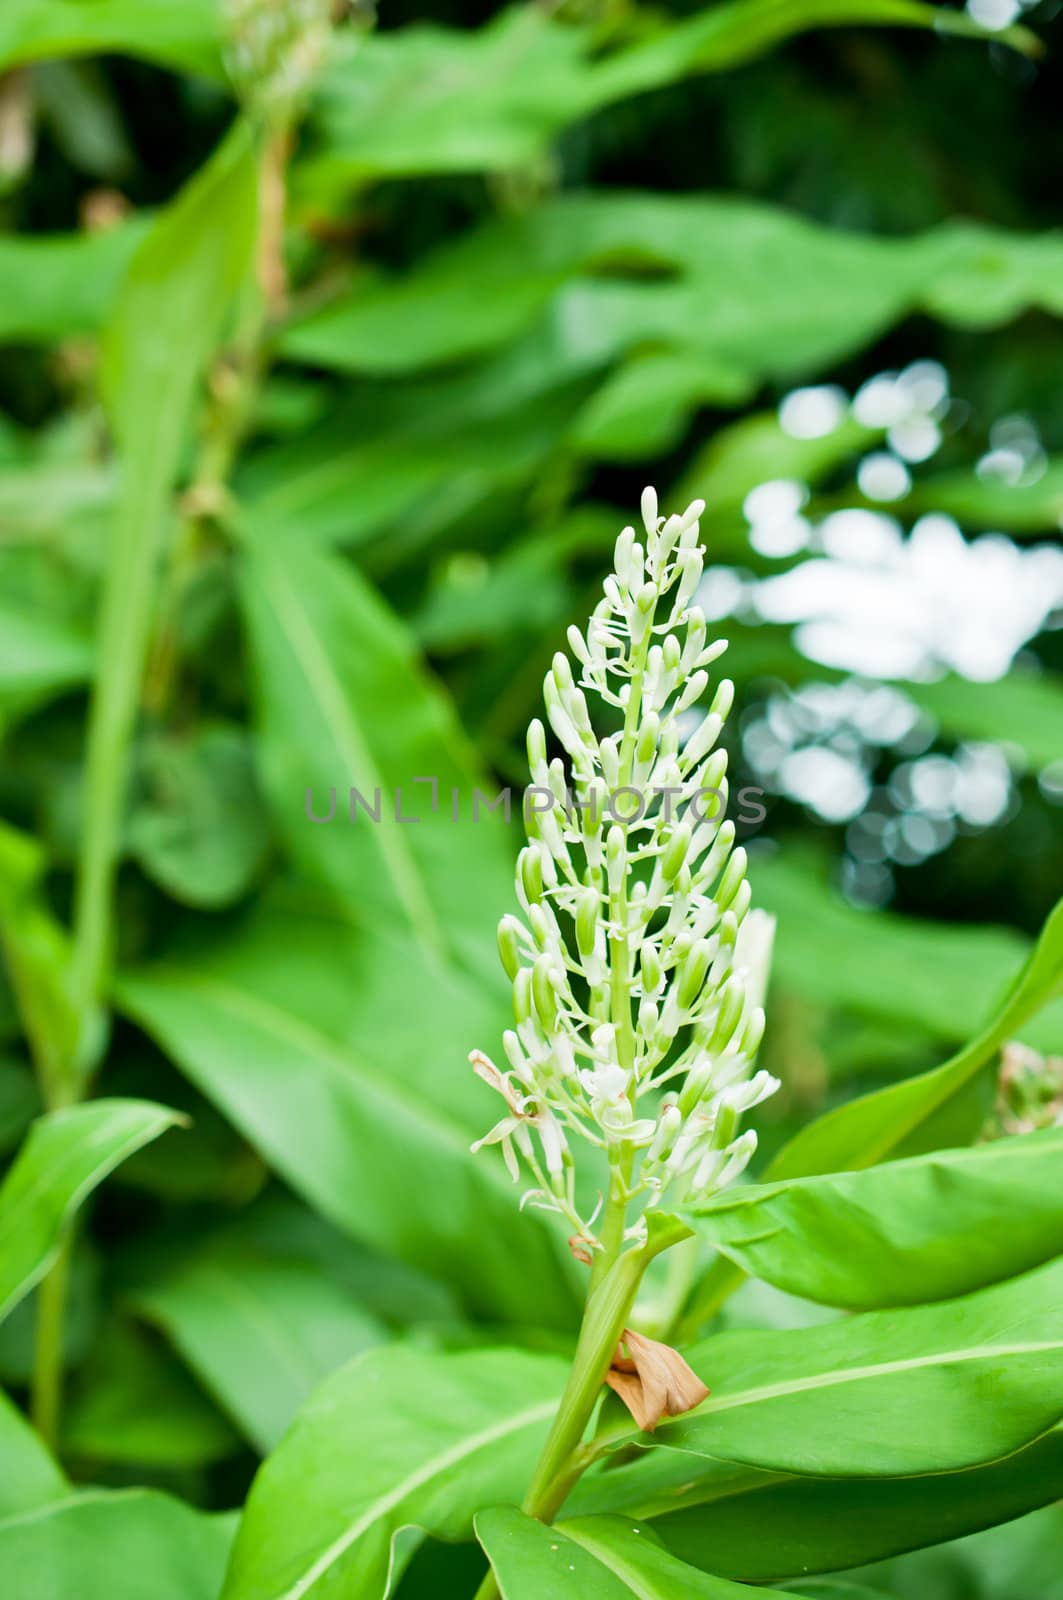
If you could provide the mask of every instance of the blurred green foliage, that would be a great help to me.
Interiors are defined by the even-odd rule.
[[[768,1153],[897,1112],[890,1147],[908,1152],[904,1080],[958,1054],[923,1149],[970,1139],[992,1106],[998,1047],[1012,1036],[1059,1054],[1063,1013],[998,1002],[1029,954],[1063,882],[1063,414],[1063,249],[1052,176],[1061,154],[1055,3],[967,12],[898,0],[745,0],[650,9],[622,0],[549,6],[343,6],[326,56],[265,135],[236,112],[233,28],[213,0],[7,0],[0,35],[0,1147],[14,1158],[0,1210],[19,1250],[0,1260],[0,1299],[28,1296],[0,1333],[0,1375],[20,1400],[37,1383],[60,1223],[124,1156],[68,1247],[46,1364],[67,1377],[59,1451],[73,1479],[130,1492],[73,1501],[16,1406],[0,1410],[0,1513],[39,1512],[0,1540],[21,1600],[50,1548],[63,1553],[50,1595],[137,1594],[137,1559],[157,1569],[159,1600],[217,1600],[235,1505],[309,1393],[350,1355],[404,1332],[430,1350],[475,1349],[499,1329],[547,1373],[572,1330],[580,1278],[561,1237],[517,1204],[497,1162],[468,1155],[491,1098],[463,1064],[507,1024],[493,940],[521,830],[471,800],[525,780],[523,733],[567,624],[585,614],[616,536],[651,480],[665,505],[706,498],[707,608],[732,640],[731,790],[760,789],[765,817],[744,828],[756,901],[780,917],[766,1059],[785,1083],[760,1128]],[[1004,1520],[1063,1492],[1059,1437],[1049,1432],[1006,1474],[991,1455],[936,1465],[932,1506],[896,1487],[878,1515],[856,1479],[834,1493],[790,1461],[715,1509],[675,1512],[677,1554],[752,1580],[896,1556],[859,1582],[923,1600],[1051,1600],[1056,1510],[937,1553],[906,1556],[888,1531],[916,1518],[915,1544]],[[409,1560],[401,1596],[476,1582],[431,1544]],[[808,1119],[868,1088],[888,1095],[803,1137]],[[385,794],[382,824],[346,820],[350,788]],[[755,1563],[762,1506],[774,1520],[777,1566]],[[747,1320],[784,1328],[801,1313],[779,1299]],[[1038,1006],[1058,992],[1058,954],[1035,972]],[[967,1464],[987,1514],[965,1520]],[[388,813],[396,789],[417,825]],[[654,1499],[636,1475],[632,1510]],[[867,1538],[835,1539],[847,1517]]]

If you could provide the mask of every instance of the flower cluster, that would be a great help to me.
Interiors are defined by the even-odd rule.
[[[227,26],[226,64],[234,84],[244,98],[271,112],[293,107],[307,94],[325,59],[331,31],[332,0],[227,0],[225,18]]]
[[[745,855],[726,816],[726,751],[715,748],[734,695],[731,681],[721,680],[701,721],[694,711],[709,689],[709,669],[727,643],[709,640],[704,616],[692,603],[702,572],[698,500],[681,515],[660,518],[654,491],[642,498],[643,543],[629,526],[616,541],[614,567],[585,633],[569,629],[572,658],[558,652],[543,686],[548,723],[565,755],[549,758],[543,723],[533,721],[527,739],[532,782],[556,804],[525,813],[529,839],[517,862],[516,891],[523,915],[506,915],[499,926],[499,952],[512,985],[516,1027],[503,1036],[508,1071],[474,1051],[472,1066],[506,1101],[506,1115],[473,1149],[498,1142],[515,1181],[522,1161],[535,1183],[524,1200],[560,1212],[575,1230],[573,1246],[579,1254],[597,1249],[593,1215],[580,1215],[570,1142],[575,1135],[606,1152],[612,1194],[643,1201],[627,1236],[643,1237],[647,1212],[668,1193],[673,1204],[697,1204],[740,1174],[755,1148],[756,1135],[738,1130],[740,1116],[776,1090],[776,1079],[752,1067],[764,1027],[763,1000],[773,936],[773,919],[750,909]],[[617,711],[622,727],[599,738],[592,723],[586,692]]]

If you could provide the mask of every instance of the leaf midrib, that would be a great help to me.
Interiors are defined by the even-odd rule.
[[[988,1359],[1063,1350],[1063,1334],[1058,1339],[1010,1344],[984,1344],[956,1350],[948,1350],[871,1365],[832,1370],[710,1398],[678,1421],[684,1421],[819,1388],[839,1386],[933,1366],[958,1364]]]
[[[293,1585],[277,1595],[275,1600],[300,1600],[309,1590],[375,1522],[398,1506],[419,1487],[481,1449],[508,1435],[552,1416],[557,1407],[557,1396],[550,1399],[467,1437],[422,1465],[370,1504],[342,1535],[331,1544]]]
[[[401,1082],[385,1073],[371,1071],[370,1063],[352,1048],[336,1044],[311,1024],[276,1005],[215,976],[171,962],[161,962],[128,975],[127,981],[134,989],[139,981],[180,990],[204,993],[232,1017],[248,1021],[280,1040],[315,1057],[326,1070],[340,1073],[347,1082],[357,1079],[382,1099],[390,1100],[402,1116],[417,1124],[438,1145],[442,1142],[464,1161],[469,1158],[470,1141],[469,1131],[422,1098],[406,1093]],[[484,1183],[501,1193],[509,1193],[509,1186],[492,1162],[473,1167]]]
[[[269,560],[258,560],[254,566],[280,626],[334,737],[340,757],[361,786],[371,791],[384,787],[375,759],[346,703],[342,688],[291,586],[278,574]],[[445,951],[445,940],[421,872],[412,851],[406,845],[391,814],[385,809],[377,826],[380,848],[417,939],[436,961]]]

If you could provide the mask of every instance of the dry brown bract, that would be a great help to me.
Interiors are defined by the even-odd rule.
[[[625,1328],[606,1379],[608,1386],[619,1396],[643,1431],[653,1432],[663,1415],[678,1416],[698,1406],[711,1393],[679,1353],[669,1346]]]

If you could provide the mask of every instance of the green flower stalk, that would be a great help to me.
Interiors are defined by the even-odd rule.
[[[513,987],[515,1027],[503,1036],[507,1071],[476,1050],[470,1058],[475,1072],[504,1098],[507,1113],[473,1148],[498,1143],[515,1181],[524,1167],[533,1182],[521,1201],[561,1213],[573,1230],[571,1248],[601,1276],[626,1243],[645,1244],[651,1212],[663,1205],[697,1205],[739,1176],[756,1148],[756,1133],[739,1129],[740,1117],[776,1090],[777,1079],[752,1067],[764,1028],[763,998],[771,952],[773,920],[751,909],[745,850],[735,845],[735,825],[726,818],[727,754],[716,746],[735,693],[731,681],[720,680],[700,721],[693,710],[708,695],[711,669],[727,642],[709,639],[706,618],[693,602],[704,567],[697,500],[680,515],[660,518],[654,490],[642,496],[643,541],[627,526],[616,541],[614,565],[585,632],[569,629],[570,654],[558,653],[544,682],[545,714],[564,756],[548,757],[546,728],[536,719],[527,733],[532,784],[524,802],[528,841],[517,862],[516,893],[522,915],[505,915],[498,930],[502,960]],[[610,1172],[609,1196],[589,1214],[580,1209],[574,1148],[581,1139],[605,1152]],[[590,705],[610,707],[621,727],[599,737]]]

